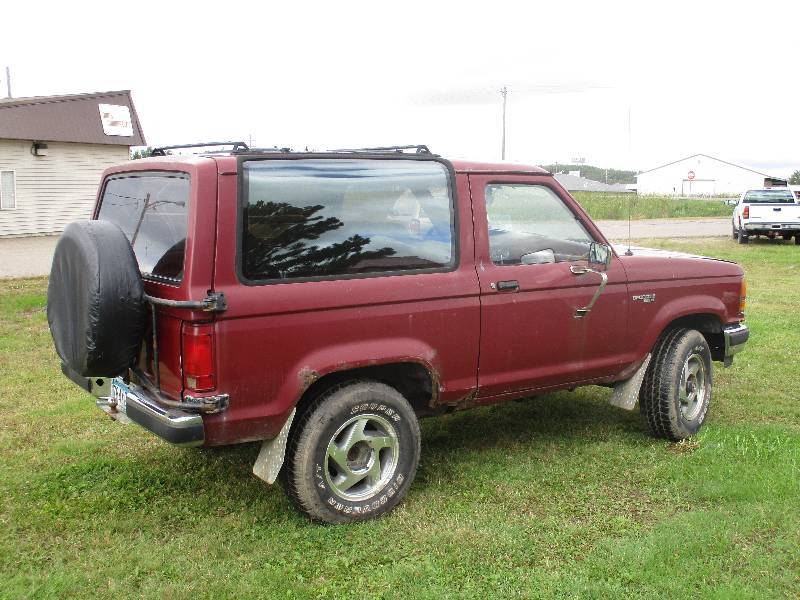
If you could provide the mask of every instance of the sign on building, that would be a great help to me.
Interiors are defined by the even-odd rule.
[[[133,137],[133,127],[129,107],[124,105],[98,104],[104,133],[110,136],[122,136]]]

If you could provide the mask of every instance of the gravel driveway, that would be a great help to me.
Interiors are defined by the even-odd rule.
[[[53,252],[58,236],[33,236],[35,237],[0,238],[0,278],[7,278],[40,276],[49,274]],[[730,218],[685,218],[677,219],[631,220],[631,237],[635,239],[648,238],[681,237],[709,237],[730,235]],[[596,223],[611,241],[625,241],[628,236],[628,221],[609,221],[603,220]]]

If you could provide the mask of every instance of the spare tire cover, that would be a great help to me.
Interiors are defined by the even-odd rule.
[[[63,362],[75,372],[85,377],[112,377],[124,373],[136,360],[145,329],[146,311],[143,285],[136,258],[127,237],[117,225],[107,221],[85,220],[73,222],[67,226],[56,245],[49,282],[47,311],[48,321],[56,350]]]

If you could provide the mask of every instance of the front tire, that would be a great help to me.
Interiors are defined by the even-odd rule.
[[[388,513],[404,498],[415,476],[420,456],[420,431],[416,415],[407,400],[395,388],[373,381],[353,381],[333,388],[322,395],[308,407],[290,433],[284,473],[287,494],[298,509],[317,522],[336,524],[367,520]]]
[[[670,330],[660,339],[655,348],[652,361],[646,373],[640,392],[640,411],[645,424],[653,436],[678,441],[696,434],[705,421],[712,394],[712,374],[711,355],[707,341],[697,330],[681,329]]]

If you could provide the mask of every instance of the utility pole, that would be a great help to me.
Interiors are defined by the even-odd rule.
[[[8,98],[12,98],[10,70],[9,66],[6,66],[6,72],[7,92],[7,96]]]
[[[500,91],[503,98],[502,121],[502,135],[501,158],[503,160],[505,160],[506,152],[506,118],[507,96],[508,91],[505,85]]]

